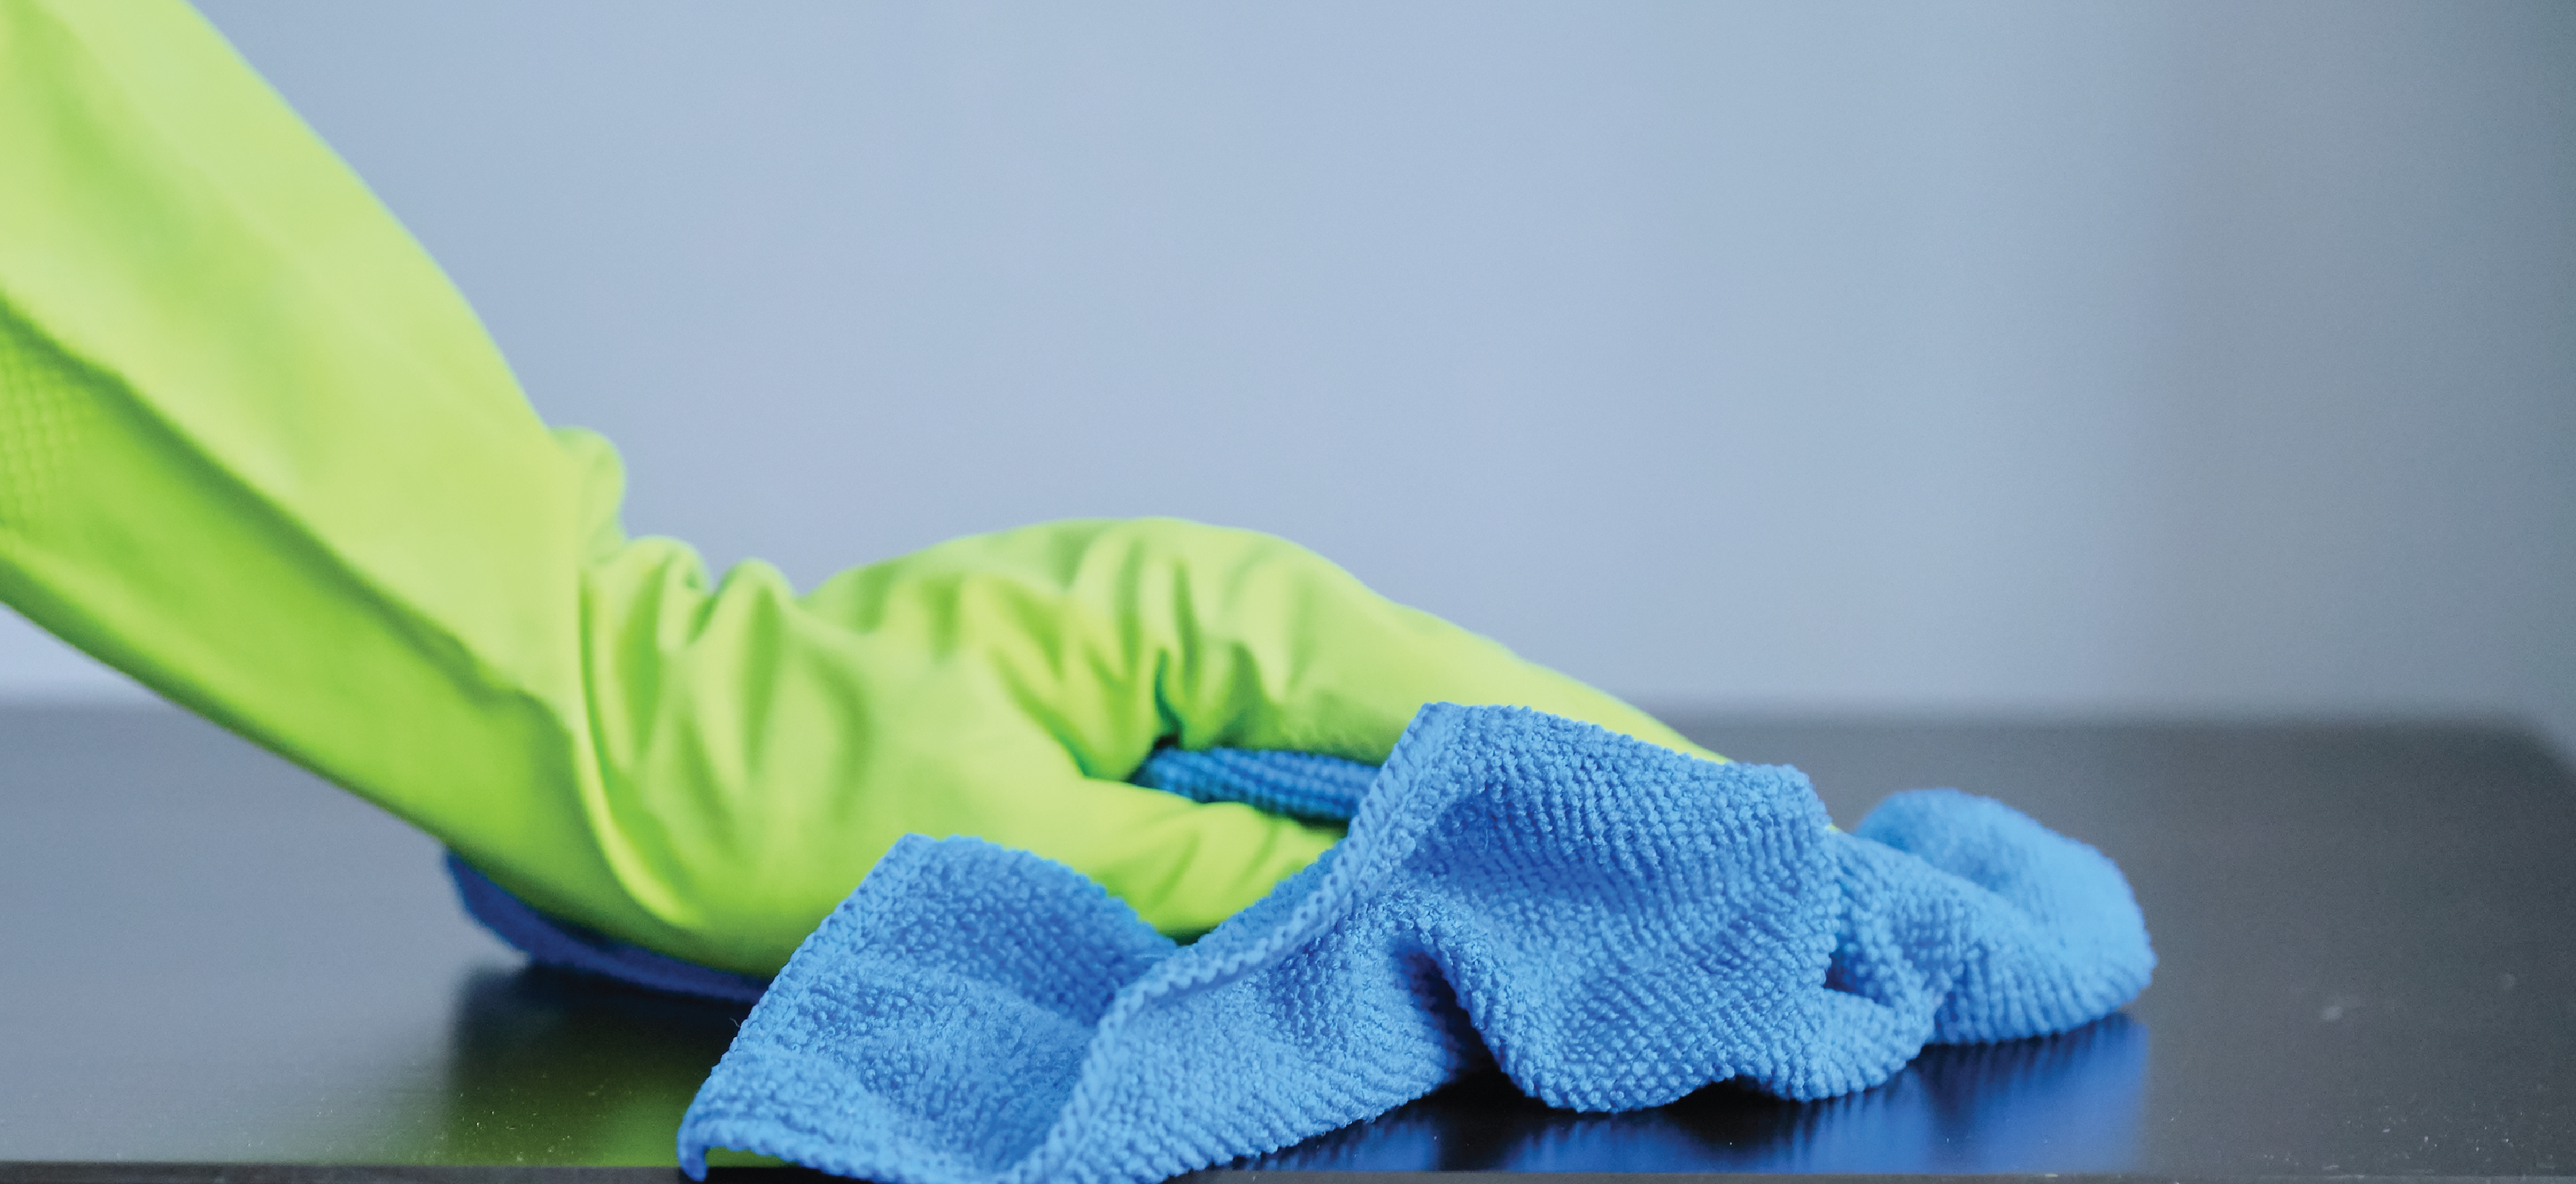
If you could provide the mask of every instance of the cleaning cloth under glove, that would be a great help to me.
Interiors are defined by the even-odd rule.
[[[1347,840],[1195,944],[1181,948],[1070,868],[971,838],[902,840],[806,941],[767,991],[683,1119],[678,1142],[684,1169],[701,1177],[710,1146],[759,1151],[828,1171],[903,1184],[1060,1180],[1139,1183],[1273,1149],[1385,1111],[1487,1062],[1547,1104],[1589,1110],[1647,1108],[1732,1077],[1788,1099],[1827,1097],[1883,1082],[1928,1043],[2003,1040],[2065,1030],[2109,1013],[2144,988],[2154,959],[2128,886],[2110,860],[1996,803],[1943,790],[1892,797],[1851,834],[1833,830],[1803,775],[1791,768],[1717,764],[1525,709],[1433,705],[1422,712],[1360,798]],[[1346,772],[1290,769],[1261,792],[1299,794],[1303,810],[1348,800]]]

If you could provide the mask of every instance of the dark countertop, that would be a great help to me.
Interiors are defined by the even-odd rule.
[[[2002,799],[2116,858],[2134,883],[2162,958],[2155,984],[2122,1014],[2061,1038],[1929,1052],[1887,1087],[1818,1104],[1790,1105],[1719,1085],[1661,1110],[1614,1116],[1545,1111],[1496,1078],[1471,1079],[1382,1117],[1241,1166],[1252,1169],[1907,1173],[2135,1173],[2168,1176],[2576,1176],[2576,779],[2531,737],[2513,730],[2445,725],[1798,723],[1675,716],[1685,731],[1736,758],[1799,764],[1846,826],[1892,789],[1948,784]],[[212,727],[163,708],[0,708],[0,1162],[0,1181],[106,1179],[42,1161],[311,1164],[669,1164],[676,1119],[743,1013],[527,968],[458,913],[427,838]]]

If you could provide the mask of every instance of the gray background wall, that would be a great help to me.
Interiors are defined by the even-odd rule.
[[[547,418],[602,428],[628,453],[631,527],[693,539],[718,563],[760,555],[802,581],[953,535],[1064,515],[1174,513],[1288,534],[1384,589],[1646,703],[1789,712],[2512,714],[2576,739],[2576,11],[2565,2],[2090,4],[1350,3],[996,5],[220,3],[210,15],[404,217],[480,308]],[[0,693],[50,698],[138,693],[10,618],[0,622]]]

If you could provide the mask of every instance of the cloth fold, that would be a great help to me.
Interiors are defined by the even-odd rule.
[[[1135,783],[1204,802],[1235,801],[1275,813],[1310,819],[1347,820],[1356,815],[1361,801],[1379,773],[1379,767],[1325,755],[1305,752],[1231,749],[1191,750],[1165,747],[1153,753],[1131,779]]]
[[[1995,1041],[2070,1029],[2114,1010],[2145,986],[2154,961],[2140,913],[2112,862],[1998,804],[1943,790],[1897,795],[1852,833],[1837,832],[1796,769],[1706,762],[1588,725],[1517,708],[1427,706],[1358,799],[1348,839],[1193,945],[1178,947],[1082,875],[1038,857],[967,838],[902,840],[806,941],[766,993],[688,1111],[678,1135],[683,1169],[701,1179],[710,1146],[762,1152],[831,1172],[906,1184],[999,1184],[1058,1179],[1134,1184],[1284,1146],[1394,1107],[1486,1062],[1546,1103],[1590,1111],[1645,1108],[1729,1078],[1789,1099],[1826,1097],[1883,1082],[1930,1041]],[[1329,808],[1347,772],[1316,765],[1267,788],[1292,810]]]

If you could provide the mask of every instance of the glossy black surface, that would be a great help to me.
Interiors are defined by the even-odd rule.
[[[1846,825],[1894,788],[1951,784],[2004,799],[2117,858],[2135,884],[2163,958],[2156,984],[2122,1015],[2075,1034],[2011,1045],[1933,1050],[1881,1090],[1801,1107],[1718,1086],[1658,1111],[1595,1117],[1545,1111],[1492,1078],[1471,1079],[1378,1119],[1240,1166],[1266,1169],[1899,1172],[2131,1172],[2183,1175],[2513,1175],[2576,1171],[2576,781],[2528,738],[2512,731],[2430,726],[1952,725],[1808,724],[1680,718],[1686,729],[1734,757],[1800,764]],[[163,710],[0,709],[0,1160],[268,1161],[282,1163],[669,1163],[675,1119],[742,1013],[526,969],[456,913],[427,838],[207,726]]]

